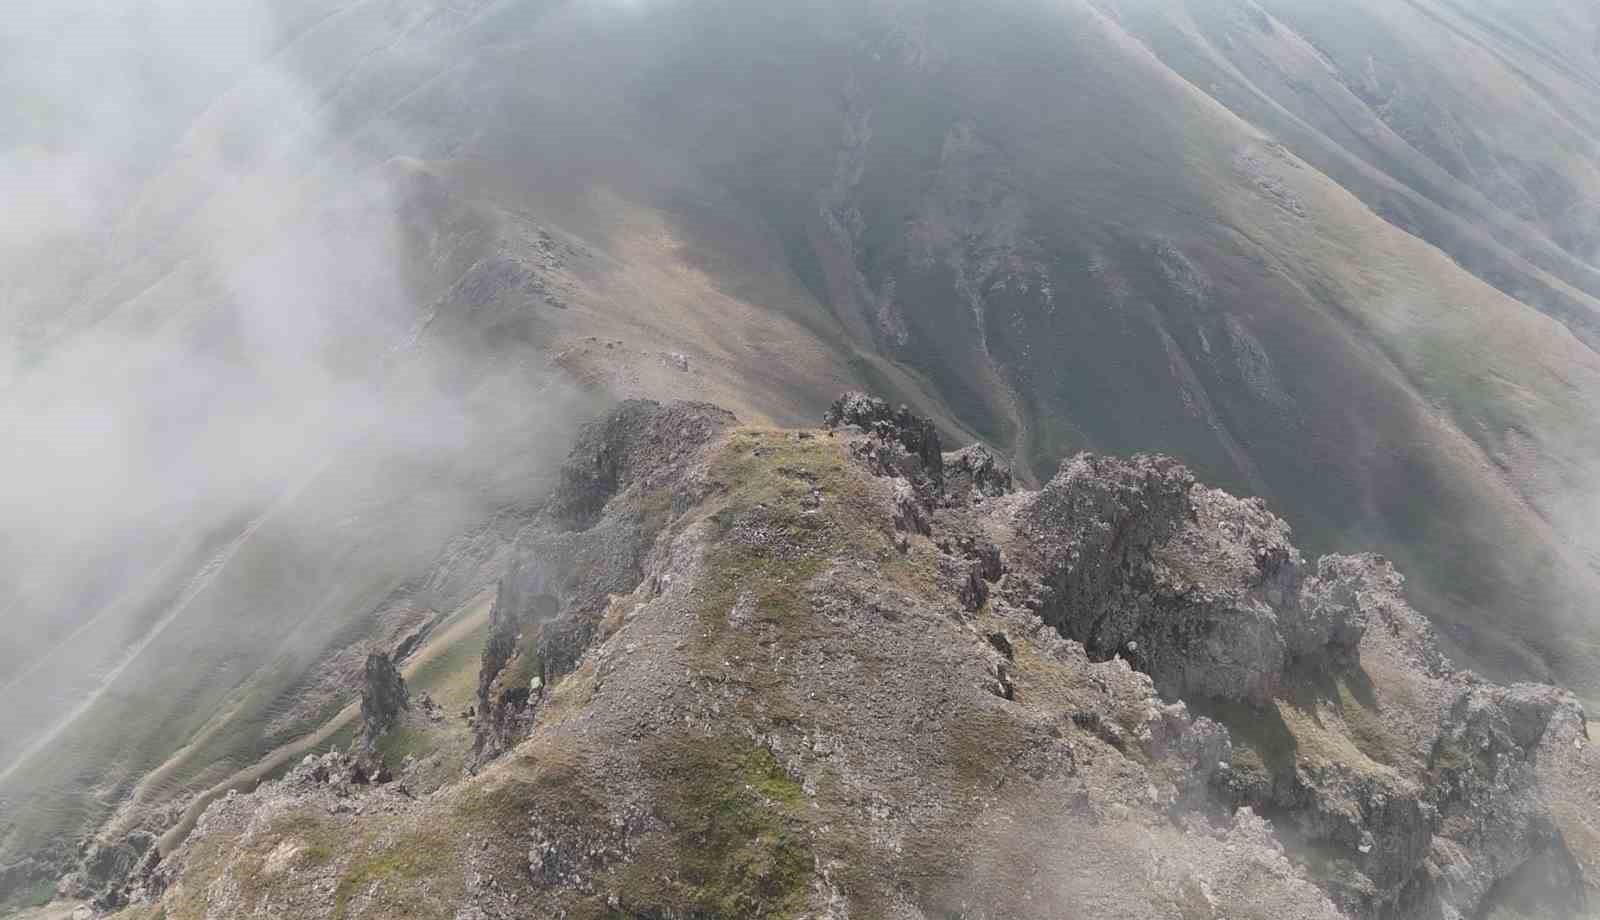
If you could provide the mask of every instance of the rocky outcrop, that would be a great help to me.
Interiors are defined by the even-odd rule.
[[[1151,676],[1162,696],[1211,706],[1243,703],[1235,722],[1250,738],[1246,759],[1263,761],[1260,769],[1219,768],[1212,777],[1233,802],[1270,816],[1343,908],[1361,917],[1474,916],[1495,888],[1536,857],[1558,868],[1571,860],[1537,806],[1533,780],[1537,750],[1552,718],[1584,724],[1572,696],[1550,687],[1496,687],[1450,667],[1425,622],[1404,603],[1400,574],[1377,556],[1326,556],[1309,567],[1289,540],[1289,528],[1262,505],[1201,486],[1175,461],[1157,457],[1113,458],[1079,455],[1038,493],[1017,495],[988,525],[1000,537],[1009,570],[996,589],[999,602],[1023,606],[1068,637],[1082,642],[1091,659],[1121,658]],[[1583,889],[1572,879],[1551,891],[1557,903],[1570,903]]]
[[[1204,487],[1173,459],[1076,456],[1039,492],[1009,491],[988,454],[964,450],[925,467],[933,429],[873,401],[846,399],[835,407],[833,436],[728,427],[696,407],[625,408],[579,449],[575,492],[559,499],[497,597],[481,674],[477,775],[427,796],[360,784],[359,765],[339,756],[309,760],[283,781],[216,803],[168,869],[229,916],[264,916],[291,903],[300,917],[383,916],[423,902],[438,916],[1058,917],[1445,920],[1515,908],[1523,916],[1580,917],[1589,881],[1567,835],[1586,787],[1585,716],[1571,695],[1547,686],[1499,686],[1454,669],[1402,594],[1401,576],[1379,556],[1329,556],[1308,565],[1265,505]],[[350,842],[298,875],[262,876],[272,853],[301,853],[322,833]],[[655,439],[664,463],[653,466],[628,433]],[[607,494],[581,526],[566,512]]]
[[[364,665],[361,691],[360,724],[350,746],[357,782],[364,784],[369,782],[388,783],[393,777],[392,765],[385,761],[379,746],[385,735],[399,727],[405,716],[413,708],[411,696],[406,683],[391,655],[385,652],[373,652],[368,655]]]
[[[1274,815],[1284,837],[1313,854],[1332,897],[1353,917],[1477,917],[1533,860],[1548,868],[1571,865],[1572,857],[1539,799],[1535,779],[1540,751],[1552,747],[1547,737],[1585,724],[1582,710],[1571,695],[1556,688],[1532,685],[1496,686],[1452,667],[1439,650],[1428,624],[1403,602],[1400,576],[1384,559],[1368,555],[1325,557],[1302,591],[1302,610],[1325,613],[1329,602],[1337,612],[1331,627],[1314,634],[1338,655],[1289,669],[1285,695],[1303,701],[1295,711],[1280,704],[1267,717],[1290,715],[1322,720],[1291,729],[1295,756],[1268,766],[1265,777],[1252,785],[1241,770],[1231,778],[1236,799]],[[1566,872],[1563,879],[1540,890],[1540,916],[1569,917],[1585,897],[1580,873]],[[1343,625],[1352,612],[1358,628]]]
[[[1370,618],[1382,616],[1373,609],[1384,604],[1401,604],[1401,581],[1395,569],[1376,556],[1349,556],[1329,555],[1318,560],[1315,573],[1306,577],[1298,592],[1296,613],[1281,622],[1286,647],[1291,655],[1306,659],[1321,655],[1331,655],[1343,660],[1356,653],[1366,624]],[[1442,667],[1442,658],[1435,650],[1427,667],[1431,669]]]
[[[339,797],[349,797],[363,793],[369,784],[365,776],[363,766],[357,758],[339,751],[331,751],[321,755],[308,755],[290,771],[280,785],[281,789],[299,791],[327,789]]]
[[[492,756],[505,749],[522,728],[521,721],[529,703],[543,687],[543,665],[536,652],[542,625],[559,611],[559,602],[553,592],[558,590],[550,560],[526,559],[500,581],[490,614],[484,650],[480,660],[476,720],[479,751]]]
[[[561,470],[558,488],[525,539],[520,559],[498,586],[479,674],[476,764],[487,763],[527,734],[543,690],[573,670],[591,644],[612,596],[632,591],[643,578],[643,561],[665,520],[695,500],[699,486],[686,482],[686,468],[696,453],[736,421],[732,414],[711,405],[631,400],[584,427]]]
[[[855,391],[842,396],[831,405],[823,419],[827,429],[851,428],[867,436],[854,444],[855,455],[879,475],[893,475],[907,478],[925,498],[943,489],[944,481],[944,462],[939,435],[931,421],[913,413],[905,405],[894,410],[883,400]]]
[[[1014,489],[1011,469],[982,444],[973,444],[958,451],[946,453],[943,457],[943,469],[946,491],[952,500],[970,502],[1006,495]]]
[[[410,695],[403,677],[389,654],[380,652],[370,653],[364,667],[361,702],[362,733],[369,739],[376,739],[389,729],[411,705]]]
[[[1264,702],[1275,691],[1290,660],[1331,658],[1350,654],[1361,633],[1355,578],[1338,560],[1325,561],[1312,576],[1289,540],[1289,528],[1256,500],[1243,500],[1196,484],[1189,472],[1170,458],[1141,456],[1127,460],[1081,454],[1064,463],[1060,472],[1039,492],[1019,498],[1006,530],[1009,534],[1008,554],[1030,562],[1038,581],[1023,576],[1007,588],[1048,623],[1085,644],[1092,657],[1124,656],[1151,675],[1164,695]]]
[[[1534,753],[1554,712],[1584,724],[1571,695],[1548,687],[1495,688],[1450,668],[1423,620],[1405,605],[1399,573],[1377,556],[1327,556],[1308,566],[1290,541],[1288,527],[1257,500],[1242,500],[1198,484],[1182,465],[1163,457],[1110,458],[1079,454],[1037,493],[1021,493],[986,515],[988,531],[999,540],[993,563],[971,569],[956,589],[963,608],[973,611],[989,600],[988,582],[998,581],[995,603],[1020,605],[1083,646],[1091,659],[1121,659],[1150,676],[1165,698],[1244,703],[1266,713],[1242,718],[1273,720],[1280,696],[1302,697],[1319,684],[1371,685],[1361,666],[1364,635],[1378,629],[1367,655],[1393,658],[1389,693],[1447,699],[1437,710],[1394,707],[1382,718],[1408,741],[1310,737],[1347,746],[1348,756],[1293,757],[1259,784],[1232,769],[1229,732],[1208,719],[1186,736],[1187,801],[1196,802],[1195,788],[1225,787],[1233,801],[1272,815],[1309,860],[1318,863],[1337,902],[1357,916],[1472,916],[1492,890],[1536,857],[1542,866],[1569,866],[1565,848],[1536,808],[1532,781]],[[900,442],[895,416],[858,402],[834,409],[829,418],[864,418],[868,450],[851,449],[878,475],[905,469],[907,454],[883,463],[884,446]],[[1093,712],[1074,715],[1079,725],[1122,748],[1111,720]],[[1582,883],[1570,874],[1552,892],[1553,903],[1569,903],[1582,896]],[[896,490],[897,523],[907,518],[903,490]],[[943,471],[986,466],[969,461],[942,464]],[[1399,656],[1390,653],[1396,636],[1406,636]],[[963,484],[957,494],[991,495]],[[946,553],[958,549],[948,537],[939,542]],[[966,535],[959,541],[969,555],[975,542]],[[1409,764],[1398,748],[1414,745]]]
[[[640,479],[667,478],[685,456],[737,420],[730,412],[708,404],[678,403],[665,406],[650,400],[629,400],[620,404],[601,419],[584,427],[560,473],[561,482],[550,508],[552,520],[566,529],[583,530],[594,524],[608,500]]]
[[[152,893],[159,893],[159,887],[152,889],[150,882],[160,858],[154,834],[142,830],[132,832],[119,839],[111,840],[90,839],[82,845],[76,869],[57,887],[71,896],[88,901],[99,911],[116,910]]]

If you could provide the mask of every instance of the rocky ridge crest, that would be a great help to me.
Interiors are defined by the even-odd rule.
[[[300,916],[507,916],[1046,917],[1059,915],[1194,918],[1586,916],[1593,880],[1596,763],[1578,701],[1551,686],[1491,684],[1449,665],[1388,561],[1368,554],[1304,561],[1266,505],[1206,488],[1170,458],[1075,456],[1039,491],[1016,491],[1004,466],[980,446],[946,454],[934,427],[908,412],[854,393],[834,405],[825,432],[743,428],[713,406],[631,403],[586,430],[523,562],[501,585],[480,675],[477,775],[418,799],[317,777],[314,762],[280,783],[214,804],[192,839],[164,865],[168,916],[264,916],[291,901]],[[340,840],[316,865],[264,875],[272,853]]]

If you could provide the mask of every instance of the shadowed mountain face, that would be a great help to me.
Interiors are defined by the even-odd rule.
[[[347,702],[366,650],[417,640],[497,579],[572,420],[611,396],[710,399],[750,422],[809,422],[850,383],[913,404],[963,441],[977,435],[1040,481],[1074,450],[1170,452],[1212,484],[1265,498],[1309,552],[1375,549],[1396,558],[1453,655],[1498,677],[1546,678],[1600,698],[1600,533],[1600,209],[1600,13],[1584,2],[1013,0],[983,6],[907,0],[562,2],[237,0],[191,18],[134,2],[126,21],[47,10],[8,24],[3,48],[66,47],[80,67],[63,71],[40,52],[7,56],[21,122],[0,173],[13,213],[0,228],[0,422],[29,435],[7,449],[0,503],[1,683],[13,700],[0,725],[0,870],[101,827],[165,829],[194,799],[332,718]]]

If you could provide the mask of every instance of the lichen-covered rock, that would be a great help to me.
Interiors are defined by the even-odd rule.
[[[1563,853],[1560,863],[1570,862],[1565,845],[1538,801],[1536,760],[1540,743],[1556,715],[1582,711],[1568,692],[1541,685],[1519,684],[1508,687],[1486,684],[1466,675],[1443,722],[1429,761],[1436,781],[1427,798],[1440,814],[1439,830],[1430,842],[1429,862],[1440,870],[1421,881],[1447,910],[1464,917],[1478,915],[1493,888],[1534,857],[1553,852]],[[1578,890],[1551,891],[1560,900],[1569,900]]]
[[[388,653],[375,652],[368,655],[364,668],[361,701],[362,730],[367,738],[376,739],[398,720],[402,712],[410,708],[410,695],[403,677]]]
[[[1084,454],[1073,457],[1049,483],[1017,510],[1013,555],[1034,561],[1044,590],[1036,611],[1046,622],[1085,644],[1092,657],[1122,654],[1155,678],[1158,689],[1169,695],[1264,700],[1275,687],[1287,656],[1273,601],[1287,602],[1282,583],[1297,561],[1285,538],[1286,528],[1257,505],[1198,488],[1188,470],[1169,458],[1141,456],[1126,461]]]
[[[1352,611],[1356,622],[1330,630],[1329,646],[1340,653],[1290,666],[1286,694],[1300,702],[1275,701],[1275,718],[1293,720],[1269,746],[1253,732],[1258,752],[1293,743],[1295,756],[1278,762],[1267,782],[1249,791],[1235,783],[1236,799],[1279,814],[1278,827],[1292,845],[1312,855],[1335,902],[1356,917],[1482,917],[1524,871],[1554,872],[1573,861],[1536,786],[1542,750],[1554,758],[1572,754],[1571,727],[1584,725],[1581,707],[1569,693],[1537,685],[1496,686],[1452,667],[1439,650],[1430,627],[1400,596],[1401,579],[1387,560],[1367,555],[1324,558],[1302,594],[1302,609],[1331,604],[1338,624]],[[1583,896],[1578,874],[1560,871],[1566,881],[1539,894],[1546,906],[1533,915],[1559,917]],[[1523,886],[1519,898],[1534,898],[1533,889]]]
[[[379,749],[381,739],[400,724],[412,707],[410,692],[404,679],[389,653],[372,652],[365,661],[361,692],[360,723],[350,747],[355,759],[356,781],[363,784],[370,782],[389,782],[393,777],[391,765],[386,763]]]
[[[896,475],[904,477],[921,487],[925,484],[935,491],[942,488],[944,479],[944,462],[939,435],[931,421],[913,413],[905,406],[893,410],[885,401],[857,392],[850,392],[837,399],[825,414],[824,423],[826,428],[852,427],[868,435],[868,439],[859,444],[856,453],[877,475]]]
[[[544,683],[545,665],[539,651],[544,625],[559,613],[563,595],[568,594],[572,559],[570,541],[542,540],[535,543],[540,552],[526,556],[497,584],[496,597],[490,609],[486,640],[480,660],[475,724],[479,756],[486,759],[506,750],[527,727],[528,705]]]
[[[1400,595],[1400,578],[1390,565],[1374,556],[1355,557],[1330,555],[1318,560],[1316,574],[1306,578],[1300,588],[1298,600],[1298,615],[1286,618],[1283,625],[1286,643],[1291,654],[1306,657],[1322,654],[1351,655],[1357,650],[1367,620],[1362,611],[1373,604],[1390,603]]]
[[[1014,487],[1011,469],[982,444],[974,444],[954,452],[944,453],[943,466],[946,493],[955,501],[968,503],[978,500],[1003,496],[1011,492]]]
[[[1174,746],[1174,760],[1180,767],[1181,790],[1184,804],[1192,808],[1200,807],[1213,786],[1230,771],[1233,752],[1231,737],[1226,727],[1206,717],[1200,717],[1185,725]]]
[[[665,405],[649,400],[628,400],[618,405],[603,418],[584,427],[561,470],[560,483],[552,505],[553,517],[570,529],[583,530],[595,523],[609,499],[635,481],[669,477],[687,456],[737,420],[732,414],[716,406],[697,403],[674,403]]]
[[[896,510],[894,525],[897,530],[928,536],[932,532],[927,510],[923,502],[909,482],[903,479],[898,479],[895,484],[895,494],[894,498]]]
[[[1369,564],[1344,557],[1327,557],[1310,576],[1283,523],[1258,500],[1243,500],[1197,484],[1187,470],[1169,458],[1141,456],[1126,460],[1081,454],[1071,459],[1039,493],[1023,497],[1007,525],[1013,554],[1030,559],[1041,576],[1038,594],[1030,602],[1045,621],[1084,643],[1094,657],[1122,655],[1153,676],[1164,695],[1264,702],[1272,694],[1291,659],[1349,658],[1360,639],[1362,603],[1375,603],[1395,588]]]

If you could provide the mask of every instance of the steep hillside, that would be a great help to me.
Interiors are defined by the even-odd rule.
[[[959,917],[1580,917],[1592,898],[1598,848],[1593,757],[1582,709],[1569,693],[1538,685],[1499,686],[1453,668],[1399,594],[1400,576],[1376,556],[1327,556],[1309,565],[1287,541],[1288,528],[1262,506],[1201,485],[1170,458],[1077,456],[1039,492],[1015,492],[1006,469],[981,447],[945,454],[927,421],[858,395],[836,405],[830,431],[745,428],[713,406],[632,403],[584,433],[518,567],[495,600],[476,717],[482,772],[440,788],[415,726],[444,718],[407,713],[396,677],[381,678],[362,709],[386,697],[392,728],[409,739],[396,781],[370,785],[372,769],[339,754],[308,758],[282,780],[212,805],[182,848],[105,897],[128,917]]]
[[[1600,548],[1591,523],[1600,509],[1600,281],[1596,228],[1599,17],[1578,1],[1008,0],[979,9],[937,0],[563,2],[559,0],[228,0],[194,16],[157,8],[113,20],[66,0],[4,23],[4,94],[21,121],[0,169],[11,216],[0,229],[0,422],[16,432],[0,482],[0,687],[16,704],[0,712],[0,900],[38,898],[62,870],[138,831],[174,845],[210,798],[283,769],[284,752],[323,747],[342,727],[368,651],[408,656],[439,636],[524,553],[574,424],[621,397],[712,401],[755,425],[811,422],[843,387],[863,386],[912,406],[950,440],[984,442],[1026,485],[1047,481],[1075,451],[1170,453],[1208,483],[1262,498],[1308,552],[1380,551],[1407,571],[1406,600],[1433,622],[1446,652],[1497,680],[1547,680],[1600,699]]]

